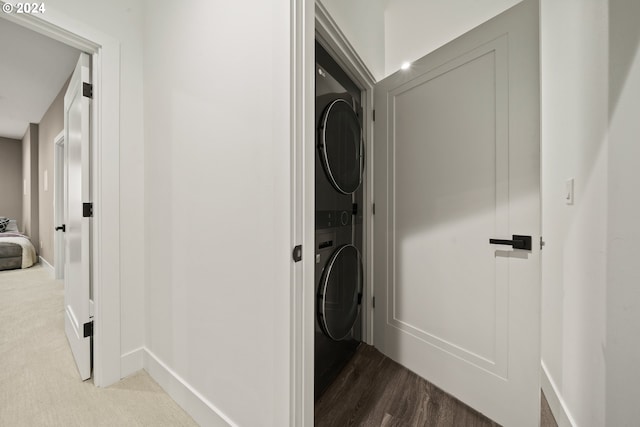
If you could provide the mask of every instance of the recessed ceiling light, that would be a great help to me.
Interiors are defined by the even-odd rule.
[[[409,62],[404,62],[403,64],[402,62],[401,68],[402,70],[406,70],[410,68],[411,63]]]

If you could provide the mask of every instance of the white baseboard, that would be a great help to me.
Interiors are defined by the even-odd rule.
[[[210,402],[149,350],[145,348],[143,360],[144,368],[150,375],[199,425],[207,426],[234,427],[237,426],[232,421]]]
[[[136,372],[141,371],[144,367],[144,347],[139,348],[131,351],[122,355],[121,358],[121,377],[124,378],[131,375]]]
[[[549,404],[551,410],[557,423],[558,427],[578,427],[571,415],[556,385],[550,376],[544,362],[542,362],[542,382],[541,380],[542,389]]]
[[[54,267],[41,256],[39,256],[39,261],[42,266],[49,271],[52,276],[56,275],[55,274],[55,270]]]

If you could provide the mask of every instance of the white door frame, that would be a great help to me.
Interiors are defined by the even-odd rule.
[[[339,28],[324,6],[316,0],[315,9],[315,32],[314,37],[340,66],[351,80],[362,89],[363,129],[363,136],[365,143],[365,184],[363,200],[363,226],[365,230],[363,237],[364,257],[364,286],[362,310],[362,333],[363,341],[369,344],[373,344],[373,317],[372,313],[373,279],[373,223],[372,218],[373,182],[373,122],[372,118],[373,104],[373,89],[376,82],[373,75]],[[311,160],[315,160],[315,151],[310,151]],[[313,109],[315,106],[315,92],[311,100]],[[312,184],[315,184],[315,174],[312,169]],[[315,122],[312,126],[315,140]],[[311,290],[315,288],[315,277],[313,283]],[[315,61],[314,63],[314,82],[315,80]],[[311,209],[315,215],[315,206]],[[315,231],[313,223],[310,228]],[[310,146],[316,147],[313,141]]]
[[[365,288],[362,308],[363,316],[363,341],[373,344],[372,296],[373,292],[372,268],[373,250],[372,197],[373,191],[372,116],[374,77],[319,0],[305,0],[301,2],[292,1],[292,98],[292,183],[292,246],[302,244],[302,262],[292,263],[291,274],[292,278],[290,319],[291,323],[291,362],[290,426],[314,426],[314,360],[315,298],[314,257],[315,205],[315,39],[319,41],[354,82],[363,89],[363,134],[366,144],[366,185],[364,198],[365,256]]]
[[[64,223],[63,202],[64,204],[64,141],[64,129],[53,139],[54,149],[54,194],[53,198],[54,202],[54,219],[53,223],[54,227],[58,227]],[[62,280],[64,276],[64,234],[54,231],[54,276],[56,280]]]
[[[120,257],[119,180],[120,98],[120,46],[118,41],[83,22],[75,21],[47,4],[46,13],[38,15],[1,13],[1,17],[87,53],[92,56],[93,106],[91,120],[91,180],[94,208],[92,231],[92,281],[95,307],[93,349],[93,379],[96,386],[105,387],[121,380],[120,353]],[[0,7],[6,2],[0,0]]]

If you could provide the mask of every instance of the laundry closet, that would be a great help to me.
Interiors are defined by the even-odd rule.
[[[365,153],[362,126],[361,91],[320,44],[316,43],[315,117],[317,125],[315,175],[315,276],[317,287],[317,320],[315,336],[315,391],[316,397],[326,388],[355,351],[362,338],[360,308],[363,292],[363,189]]]
[[[540,311],[540,186],[539,3],[529,0],[510,8],[422,57],[411,60],[385,78],[375,78],[325,7],[316,3],[314,158],[315,219],[314,262],[314,398],[318,398],[340,373],[362,341],[500,424],[534,425],[539,416],[540,400]]]

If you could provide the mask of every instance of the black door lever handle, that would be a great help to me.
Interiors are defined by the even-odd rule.
[[[515,249],[532,250],[532,236],[517,235],[513,235],[512,240],[496,239],[489,239],[490,244],[494,244],[509,245]]]
[[[66,232],[66,227],[64,223],[63,225],[55,227],[55,231],[62,230],[64,232]]]

